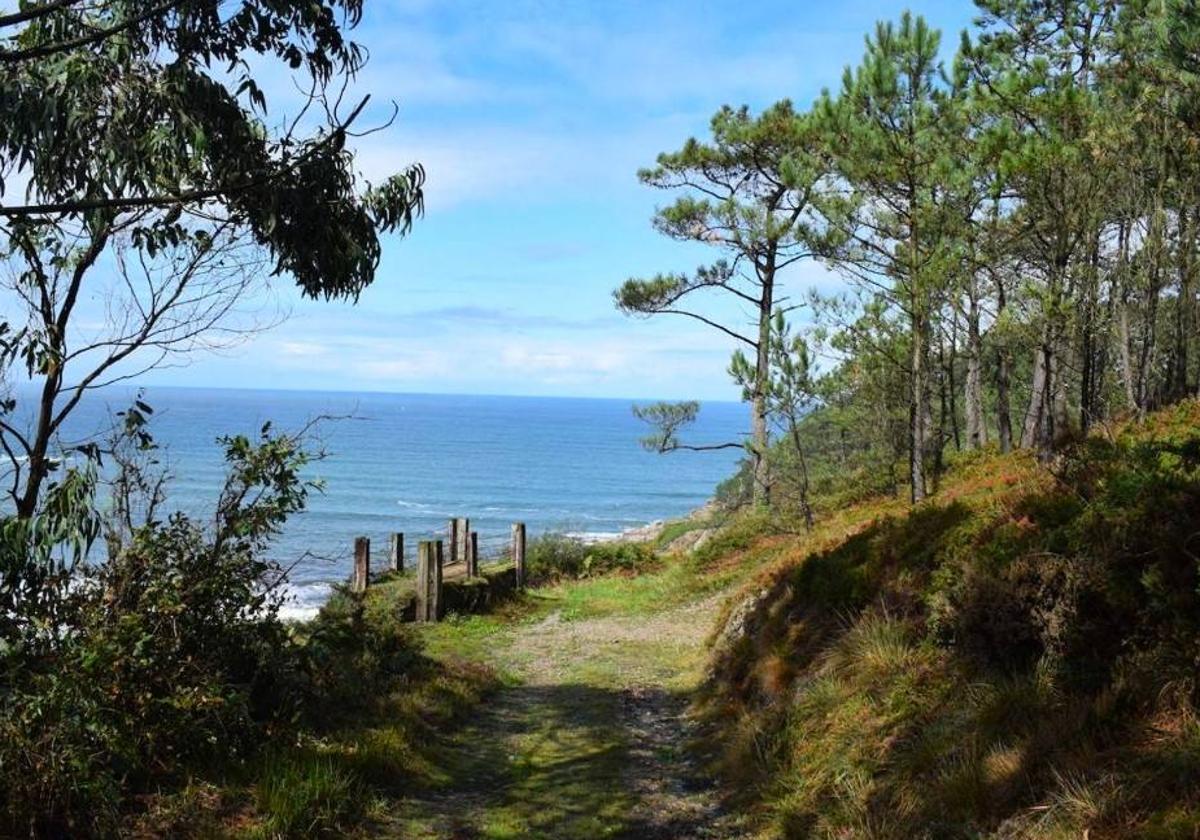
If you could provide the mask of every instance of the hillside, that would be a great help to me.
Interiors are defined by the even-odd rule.
[[[768,837],[1200,837],[1200,724],[1196,714],[1200,652],[1200,404],[1193,401],[1087,438],[1043,470],[1027,453],[971,455],[955,462],[935,497],[913,508],[895,501],[871,501],[831,514],[807,537],[761,537],[748,544],[744,562],[763,566],[730,606],[716,633],[700,713],[720,745],[711,758],[734,786],[736,802],[753,811]]]

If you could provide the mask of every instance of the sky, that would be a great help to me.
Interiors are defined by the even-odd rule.
[[[711,115],[724,104],[762,108],[784,97],[806,107],[824,87],[837,88],[845,67],[861,58],[864,37],[877,20],[898,18],[903,6],[877,1],[606,2],[371,0],[353,37],[371,53],[354,91],[373,95],[362,124],[382,122],[395,101],[400,113],[390,129],[356,141],[359,167],[366,178],[377,181],[417,160],[427,168],[426,213],[408,237],[388,236],[375,282],[355,304],[306,301],[281,281],[265,306],[287,313],[281,323],[238,346],[142,377],[147,384],[412,392],[615,397],[646,399],[737,399],[726,372],[732,342],[710,328],[677,316],[632,319],[614,310],[611,293],[625,278],[689,270],[718,256],[705,246],[670,242],[652,229],[653,211],[671,197],[637,182],[636,171],[692,136],[704,138]],[[951,49],[974,13],[970,0],[928,0],[911,8],[945,31],[944,43]],[[798,295],[810,285],[835,290],[841,281],[817,265],[800,265],[786,277],[787,292]],[[286,109],[289,80],[267,77],[267,92]]]

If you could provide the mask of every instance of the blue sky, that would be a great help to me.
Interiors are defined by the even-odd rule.
[[[627,277],[692,268],[714,256],[702,247],[671,243],[653,231],[649,218],[668,197],[636,182],[635,171],[692,135],[703,136],[712,113],[724,103],[759,108],[785,97],[805,106],[825,87],[837,87],[845,66],[861,57],[863,36],[878,20],[898,17],[903,7],[888,2],[591,2],[371,0],[355,37],[373,57],[356,87],[373,95],[371,119],[382,119],[389,99],[398,102],[401,115],[388,131],[358,141],[361,170],[375,180],[417,159],[428,169],[427,212],[408,239],[388,238],[377,280],[356,305],[304,301],[288,288],[277,291],[288,320],[239,347],[145,376],[146,383],[292,388],[664,398],[734,399],[737,395],[724,372],[732,347],[726,338],[698,324],[679,318],[629,319],[613,310],[610,291]],[[912,7],[942,29],[951,48],[974,13],[968,0],[932,0]],[[800,266],[787,280],[795,293],[814,283],[833,288],[839,282],[817,266]]]

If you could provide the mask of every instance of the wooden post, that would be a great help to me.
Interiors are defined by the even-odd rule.
[[[357,593],[364,593],[369,585],[369,572],[370,542],[367,537],[356,537],[354,543],[354,565],[352,583],[352,590]]]
[[[436,622],[440,616],[442,577],[441,573],[442,559],[442,541],[420,541],[418,547],[417,581],[416,594],[417,601],[416,618],[417,622]]]
[[[442,541],[438,540],[435,544],[435,564],[433,572],[433,581],[431,602],[432,606],[431,621],[440,621],[443,612],[442,593],[444,559]]]
[[[520,522],[512,524],[512,557],[515,569],[515,582],[517,590],[524,589],[525,579],[526,537],[526,530],[524,522]]]
[[[468,561],[467,566],[467,577],[479,576],[478,533],[472,530],[469,535],[469,544],[467,554]]]
[[[429,601],[431,568],[434,562],[432,542],[423,540],[418,542],[417,574],[415,594],[416,598],[416,608],[415,621],[420,622],[425,622],[429,620]]]
[[[448,540],[450,548],[448,562],[452,565],[458,561],[459,557],[458,553],[459,537],[459,527],[461,520],[458,518],[450,518],[448,525]]]
[[[471,572],[471,565],[469,549],[470,537],[470,522],[469,518],[459,518],[457,521],[457,545],[451,549],[453,554],[467,566],[467,575],[470,576]]]
[[[390,539],[389,552],[389,568],[393,571],[402,572],[404,569],[404,534],[400,532],[391,533]]]

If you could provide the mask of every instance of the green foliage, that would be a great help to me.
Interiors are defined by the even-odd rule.
[[[398,680],[426,666],[414,633],[402,622],[400,608],[387,611],[366,609],[361,596],[341,589],[333,595],[314,620],[297,630],[302,643],[302,662],[306,677],[303,715],[307,724],[321,731],[351,722],[356,716],[368,713]]]
[[[589,544],[567,535],[548,533],[531,540],[527,547],[526,565],[528,580],[534,583],[546,583],[562,580],[580,579],[613,572],[633,572],[648,571],[656,565],[656,559],[651,549],[643,544],[620,541]]]
[[[284,8],[253,0],[220,11],[203,1],[133,9],[112,1],[87,6],[59,3],[0,25],[0,91],[6,107],[0,131],[0,171],[28,174],[33,207],[0,207],[16,242],[54,229],[43,225],[45,213],[64,212],[97,232],[113,222],[118,213],[146,207],[200,207],[215,200],[275,258],[277,271],[290,273],[308,296],[356,296],[371,279],[379,257],[379,231],[407,228],[420,205],[422,173],[418,167],[390,179],[364,197],[357,194],[352,158],[343,145],[350,119],[332,116],[313,136],[274,135],[263,122],[268,103],[251,69],[268,58],[312,80],[315,99],[361,69],[365,55],[345,34],[362,16],[358,0],[334,0]],[[177,223],[178,212],[144,220],[133,229],[137,245],[150,253],[191,233]]]
[[[264,430],[259,441],[226,440],[228,474],[213,527],[205,528],[181,514],[138,526],[116,554],[94,565],[57,566],[51,586],[43,577],[31,598],[15,589],[0,674],[4,689],[0,712],[0,785],[4,792],[3,825],[79,835],[112,833],[132,794],[191,769],[249,756],[268,732],[289,722],[297,712],[302,663],[277,615],[282,569],[261,554],[286,517],[304,507],[306,490],[298,471],[308,458],[297,438]],[[93,483],[86,483],[70,504],[48,504],[38,518],[6,520],[5,534],[25,539],[44,517],[62,513],[58,526],[74,521],[81,540],[97,532]],[[69,471],[60,488],[82,474]]]

